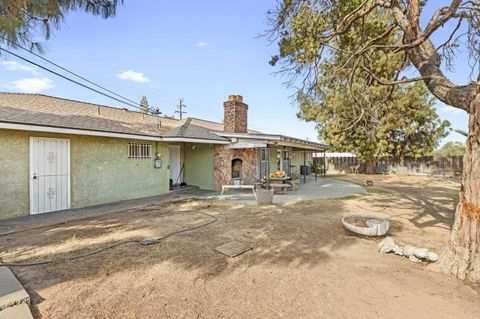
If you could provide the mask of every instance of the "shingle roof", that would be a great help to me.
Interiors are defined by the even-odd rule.
[[[229,141],[225,138],[212,133],[210,129],[197,125],[192,124],[194,119],[189,118],[180,126],[174,127],[164,136],[169,137],[180,137],[187,138],[202,139],[222,141]]]
[[[170,129],[175,126],[180,124],[178,120],[161,118],[159,123],[159,117],[142,113],[100,105],[37,94],[7,93],[0,93],[0,121],[5,122],[57,127],[131,134],[151,136],[157,137],[167,134]]]
[[[223,132],[224,124],[195,118],[190,118],[183,120],[161,117],[133,111],[101,105],[38,94],[12,93],[0,93],[0,122],[22,124],[94,131],[112,133],[119,133],[160,138],[171,138],[200,139],[215,142],[229,142],[228,136],[232,134]],[[273,136],[249,129],[247,133],[233,134],[247,138],[268,138]],[[320,144],[279,135],[278,138],[305,145],[319,147]]]

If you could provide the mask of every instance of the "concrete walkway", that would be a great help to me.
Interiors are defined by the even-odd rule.
[[[0,319],[30,319],[32,316],[29,307],[30,301],[30,297],[11,271],[6,267],[0,267]]]
[[[143,198],[87,207],[53,212],[42,214],[25,216],[6,220],[0,221],[0,236],[5,236],[9,234],[48,226],[62,224],[70,222],[123,211],[154,204],[165,203],[186,199],[195,198],[203,199],[217,193],[210,191],[195,189],[189,189],[185,191],[177,191],[162,195]]]
[[[187,199],[197,199],[228,200],[247,205],[256,205],[256,200],[252,193],[247,194],[243,194],[236,192],[231,195],[220,195],[216,192],[196,189],[190,189],[183,191],[177,191],[162,195],[88,207],[27,216],[0,221],[0,237],[10,234],[55,225],[65,224],[69,222],[92,218],[99,216],[120,212],[154,204],[158,204]],[[289,204],[303,201],[319,199],[339,198],[359,194],[367,191],[364,187],[344,181],[330,178],[318,178],[316,182],[313,177],[308,177],[304,185],[302,180],[299,191],[290,191],[286,194],[275,194],[273,200],[274,204]]]
[[[290,191],[286,194],[275,194],[273,198],[273,204],[291,204],[303,201],[322,199],[340,198],[365,193],[366,189],[359,185],[331,178],[319,178],[315,181],[315,177],[307,177],[305,185],[302,178],[299,191]],[[231,195],[219,196],[218,199],[223,200],[229,200],[248,205],[255,205],[256,203],[254,196],[243,194],[235,194]]]

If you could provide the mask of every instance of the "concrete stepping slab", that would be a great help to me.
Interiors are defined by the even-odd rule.
[[[0,314],[7,308],[17,305],[22,304],[27,304],[27,309],[30,302],[30,297],[14,275],[9,268],[5,267],[0,267]]]
[[[9,307],[1,311],[0,312],[0,319],[33,319],[33,317],[30,311],[29,307],[25,302],[21,304]]]
[[[236,241],[231,241],[215,248],[215,250],[227,256],[232,258],[237,256],[253,248],[244,243]]]

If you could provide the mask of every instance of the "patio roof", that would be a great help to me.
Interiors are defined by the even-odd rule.
[[[325,151],[331,147],[328,145],[288,136],[275,134],[253,133],[235,133],[219,132],[215,132],[217,135],[230,138],[230,139],[235,138],[247,140],[260,140],[269,145],[285,146],[292,147],[296,151],[300,150]]]

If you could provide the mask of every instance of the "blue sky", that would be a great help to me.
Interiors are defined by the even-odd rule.
[[[284,85],[285,79],[271,74],[277,70],[267,63],[277,49],[275,45],[269,46],[265,38],[258,37],[266,28],[266,11],[274,6],[275,0],[211,1],[180,1],[126,0],[124,5],[119,7],[116,18],[106,20],[83,13],[74,12],[67,15],[64,24],[45,44],[47,58],[136,101],[143,95],[147,96],[150,105],[159,107],[164,114],[173,115],[179,97],[184,98],[189,116],[221,121],[223,117],[223,102],[230,94],[241,94],[249,107],[249,126],[254,129],[315,140],[317,136],[314,124],[300,121],[296,118],[297,110],[291,99],[293,92]],[[50,95],[115,106],[124,106],[45,72],[31,67],[12,57],[3,54],[0,58],[0,83],[2,91],[38,92]],[[467,115],[463,112],[438,103],[437,109],[441,118],[449,120],[454,128],[466,129]],[[466,60],[460,54],[460,62],[454,73],[447,73],[456,81],[466,84],[468,76]],[[446,140],[464,140],[458,134],[452,133]],[[434,41],[441,41],[444,35],[440,34]],[[27,56],[26,52],[18,51],[22,55]],[[428,7],[425,14],[431,13]]]

